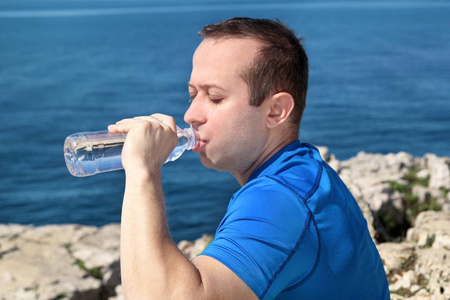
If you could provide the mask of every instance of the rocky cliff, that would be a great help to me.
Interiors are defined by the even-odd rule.
[[[390,285],[392,299],[450,299],[450,158],[430,154],[417,158],[405,153],[383,155],[360,152],[356,157],[340,162],[325,148],[320,148],[323,157],[339,174],[356,198],[367,221],[370,233],[376,244],[382,258]],[[45,299],[123,299],[120,282],[119,255],[119,244],[120,224],[112,224],[100,228],[76,225],[47,226],[39,227],[10,224],[0,226],[0,299],[10,300]],[[177,245],[188,258],[196,256],[213,238],[205,235],[194,242],[182,241]]]

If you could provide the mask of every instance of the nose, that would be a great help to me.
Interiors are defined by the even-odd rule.
[[[193,99],[188,109],[185,113],[184,117],[184,121],[189,124],[196,126],[202,125],[202,124],[206,123],[206,116],[204,110],[201,105],[200,100],[196,99]]]

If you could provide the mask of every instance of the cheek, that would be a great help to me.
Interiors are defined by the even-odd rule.
[[[208,130],[211,137],[215,140],[214,144],[219,143],[224,147],[230,148],[231,145],[227,145],[227,143],[252,143],[260,138],[260,134],[264,132],[264,127],[261,108],[249,107],[247,103],[237,103],[237,101],[232,101],[229,106],[223,106],[209,111],[208,122],[209,123]]]
[[[222,110],[216,110],[209,114],[208,119],[208,130],[212,137],[216,138],[214,139],[220,138],[223,136],[227,136],[235,130],[240,126],[246,121],[239,117],[239,113],[235,110],[236,111],[228,111],[224,109]]]
[[[258,114],[238,114],[238,118],[234,119],[232,124],[230,124],[230,128],[233,128],[233,132],[231,132],[234,142],[238,148],[245,151],[244,153],[248,151],[253,152],[258,152],[260,147],[265,141],[265,134],[264,125],[261,118]]]

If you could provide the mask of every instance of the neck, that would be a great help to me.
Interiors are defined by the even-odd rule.
[[[284,135],[275,135],[275,139],[269,139],[261,154],[258,157],[247,169],[242,172],[236,171],[229,171],[234,176],[241,186],[241,187],[245,185],[252,174],[261,166],[274,155],[280,151],[284,147],[298,139],[298,135],[292,135],[288,136]]]

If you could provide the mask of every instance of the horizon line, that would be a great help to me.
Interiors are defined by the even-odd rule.
[[[271,3],[253,4],[228,4],[206,5],[195,5],[140,7],[106,8],[80,9],[58,9],[52,10],[48,9],[40,10],[22,10],[0,11],[0,18],[34,18],[57,17],[82,17],[97,16],[120,15],[147,14],[155,14],[193,12],[224,11],[236,9],[245,10],[262,10],[285,9],[308,9],[312,8],[316,9],[327,8],[422,8],[445,7],[450,7],[450,3],[446,2],[427,2],[413,1],[389,2],[376,2],[374,1],[364,2],[340,1],[338,2],[292,3],[285,3],[275,4]]]

